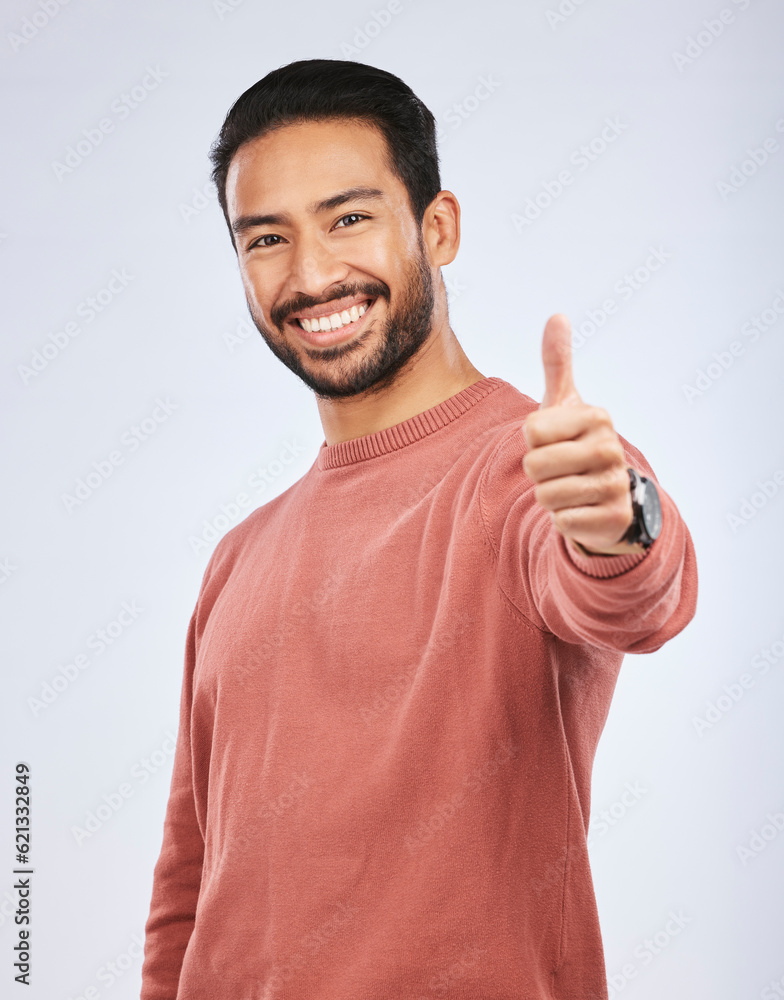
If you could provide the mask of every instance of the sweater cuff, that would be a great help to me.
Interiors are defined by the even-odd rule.
[[[575,566],[585,574],[597,578],[608,578],[618,576],[636,566],[649,554],[655,543],[643,552],[632,552],[628,554],[586,556],[576,550],[557,529],[553,527],[558,535],[558,544]]]

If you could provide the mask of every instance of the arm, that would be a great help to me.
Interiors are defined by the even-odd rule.
[[[696,613],[697,575],[695,552],[691,536],[673,500],[656,482],[662,505],[662,532],[646,552],[631,551],[627,554],[584,556],[556,528],[550,513],[536,501],[535,484],[523,471],[522,460],[528,449],[519,425],[503,437],[490,459],[480,484],[480,505],[485,531],[497,562],[497,583],[507,600],[533,625],[571,643],[586,643],[602,648],[635,653],[653,652],[684,628]],[[642,454],[619,435],[627,464],[656,481],[654,472]]]
[[[193,690],[193,676],[196,658],[196,636],[198,604],[190,622],[187,636],[185,662],[179,716],[179,724],[171,784],[164,824],[162,849],[155,867],[150,912],[145,928],[145,946],[140,1000],[175,1000],[182,962],[193,929],[201,879],[204,844],[196,813],[191,768],[190,722]]]

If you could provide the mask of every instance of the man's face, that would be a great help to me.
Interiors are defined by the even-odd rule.
[[[434,302],[432,270],[419,226],[415,222],[405,186],[386,165],[384,137],[377,129],[346,120],[290,124],[241,146],[230,164],[226,187],[228,214],[234,232],[240,271],[252,319],[273,353],[320,397],[349,397],[365,391],[376,392],[392,383],[404,364],[418,351],[431,333]],[[299,323],[306,318],[311,333]]]

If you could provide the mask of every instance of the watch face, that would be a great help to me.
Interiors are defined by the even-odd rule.
[[[652,540],[657,538],[660,533],[662,526],[662,513],[660,501],[656,488],[649,480],[645,485],[645,491],[642,503],[642,515],[646,530]]]

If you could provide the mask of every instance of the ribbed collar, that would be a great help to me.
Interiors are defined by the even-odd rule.
[[[435,432],[451,423],[481,400],[497,389],[509,383],[498,377],[485,377],[438,404],[391,427],[353,439],[331,445],[323,441],[315,461],[319,470],[326,470],[350,465],[396,451]]]

